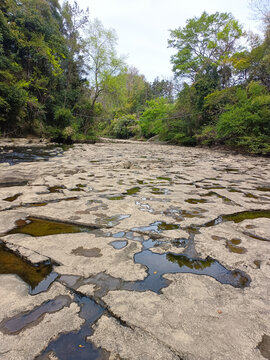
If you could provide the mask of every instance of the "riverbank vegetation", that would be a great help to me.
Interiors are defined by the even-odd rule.
[[[124,58],[118,55],[116,50],[117,38],[114,30],[105,28],[99,20],[90,21],[88,10],[81,10],[77,3],[63,2],[61,6],[57,0],[2,0],[0,6],[0,130],[2,136],[23,136],[31,134],[61,141],[92,141],[98,135],[122,138],[147,139],[157,135],[160,140],[175,144],[193,146],[198,144],[207,146],[222,145],[261,155],[270,155],[270,9],[266,1],[253,1],[253,8],[262,18],[264,26],[263,36],[248,34],[234,17],[227,13],[203,14],[187,21],[185,26],[171,30],[168,44],[175,52],[171,59],[174,76],[174,80],[156,78],[153,82],[148,82],[138,69],[129,66]]]

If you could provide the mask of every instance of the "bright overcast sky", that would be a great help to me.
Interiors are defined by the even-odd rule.
[[[167,40],[169,36],[169,29],[173,29],[185,26],[186,20],[196,16],[200,16],[203,11],[210,13],[218,12],[230,12],[243,24],[245,29],[255,31],[258,26],[256,22],[251,20],[250,10],[248,7],[249,0],[77,0],[80,7],[83,8],[89,7],[91,20],[96,17],[103,23],[105,28],[114,28],[118,36],[118,45],[117,50],[119,55],[127,55],[127,63],[136,67],[141,73],[145,75],[148,81],[153,81],[154,77],[167,78],[171,78],[173,75],[171,71],[170,57],[173,50],[167,48]]]

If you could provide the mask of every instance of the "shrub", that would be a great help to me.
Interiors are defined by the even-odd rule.
[[[125,115],[121,117],[113,120],[111,130],[113,136],[120,139],[127,139],[136,136],[138,136],[140,132],[140,128],[136,119],[136,115]]]
[[[216,130],[215,126],[211,125],[206,125],[208,126],[203,127],[200,133],[196,134],[195,137],[198,143],[204,145],[209,146],[215,144],[217,140],[216,137],[217,137]]]
[[[196,138],[191,136],[188,136],[182,133],[179,133],[175,135],[170,142],[177,145],[188,146],[195,146],[196,144]]]
[[[163,98],[156,98],[158,99],[151,100],[147,102],[147,107],[141,116],[139,124],[141,128],[142,134],[144,137],[149,138],[164,132],[165,124],[163,119],[169,118],[174,108],[173,104],[167,102],[167,100]]]
[[[62,129],[68,126],[69,126],[73,119],[73,116],[70,109],[64,108],[57,108],[54,114],[54,126],[56,126]]]

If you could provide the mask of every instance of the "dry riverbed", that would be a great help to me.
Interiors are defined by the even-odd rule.
[[[83,144],[64,149],[44,144],[29,144],[21,143],[0,142],[0,301],[0,360],[54,359],[79,360],[85,359],[192,360],[237,360],[270,359],[270,159],[246,157],[218,151],[134,142]]]

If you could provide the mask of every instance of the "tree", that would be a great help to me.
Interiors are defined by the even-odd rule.
[[[268,0],[250,0],[249,3],[249,5],[256,19],[263,20],[264,24],[265,22],[266,27],[269,27],[270,25],[270,4]]]
[[[71,5],[68,1],[64,1],[62,8],[63,24],[62,31],[65,37],[67,48],[68,50],[63,63],[65,70],[65,75],[64,106],[71,101],[71,103],[74,102],[74,97],[77,101],[79,93],[75,94],[75,89],[78,88],[78,82],[80,82],[80,77],[85,75],[83,51],[84,51],[84,43],[82,37],[82,32],[86,27],[89,21],[88,19],[89,13],[88,7],[86,10],[80,9],[76,1]]]
[[[248,148],[251,152],[259,154],[270,154],[270,124],[269,120],[270,114],[270,94],[268,93],[266,88],[257,82],[251,82],[246,89],[237,89],[236,93],[237,101],[233,104],[226,106],[226,111],[221,114],[216,126],[218,139],[219,139],[228,144],[240,146]]]
[[[142,135],[148,138],[160,134],[166,126],[166,119],[171,116],[174,106],[173,104],[169,103],[163,98],[156,98],[158,99],[153,99],[146,102],[147,105],[146,108],[140,117],[140,124],[142,131]]]
[[[168,41],[169,46],[177,50],[177,53],[170,58],[173,65],[173,70],[176,76],[189,79],[193,82],[198,74],[206,71],[207,67],[212,66],[216,66],[221,78],[221,84],[223,87],[227,86],[231,75],[228,60],[235,51],[240,51],[241,47],[238,41],[244,34],[242,29],[238,22],[234,19],[232,15],[228,13],[217,13],[209,15],[205,12],[198,18],[196,17],[187,21],[187,25],[183,28],[180,28],[170,31],[171,38]]]
[[[102,93],[113,91],[113,78],[119,74],[124,69],[124,62],[122,58],[117,57],[116,51],[115,46],[116,48],[117,37],[114,31],[105,29],[102,24],[98,19],[95,19],[89,26],[87,33],[86,45],[88,76],[90,87],[91,107],[90,112],[90,116],[85,119],[83,129],[84,127],[84,133],[87,133],[90,127],[91,119],[94,115],[95,104]]]
[[[159,77],[156,77],[152,83],[150,85],[150,90],[149,94],[151,98],[158,98],[162,97],[167,99],[169,102],[173,102],[174,85],[172,81],[163,79],[161,80],[160,81]]]
[[[59,15],[59,6],[58,1],[30,0],[23,0],[19,2],[11,1],[5,1],[0,10],[0,50],[1,54],[0,67],[1,76],[0,81],[0,96],[5,102],[1,101],[1,105],[5,107],[1,117],[2,122],[1,126],[2,130],[10,132],[11,131],[19,133],[24,129],[29,131],[34,123],[45,119],[45,110],[46,104],[58,80],[62,73],[61,62],[64,46],[64,40],[60,32]]]

